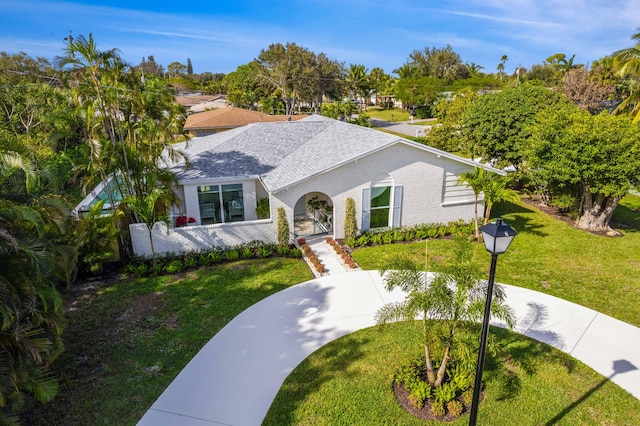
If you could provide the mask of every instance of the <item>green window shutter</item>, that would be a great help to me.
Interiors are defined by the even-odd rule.
[[[392,221],[393,227],[400,227],[401,225],[402,202],[403,190],[403,186],[394,186],[393,215]]]

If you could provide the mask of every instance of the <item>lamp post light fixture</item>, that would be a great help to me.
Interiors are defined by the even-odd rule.
[[[482,233],[486,250],[491,254],[491,263],[482,328],[479,352],[478,357],[472,403],[469,424],[471,426],[475,426],[477,417],[478,407],[481,388],[482,376],[484,365],[486,342],[488,336],[489,324],[491,313],[491,304],[493,293],[493,289],[497,259],[498,255],[505,253],[514,238],[518,233],[505,223],[499,217],[495,222],[484,225],[479,229]]]

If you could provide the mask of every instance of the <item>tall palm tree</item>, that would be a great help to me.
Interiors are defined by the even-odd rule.
[[[385,305],[376,313],[375,320],[378,325],[383,325],[391,322],[419,320],[424,348],[427,381],[433,388],[443,384],[447,367],[456,349],[467,346],[463,331],[467,330],[483,317],[487,286],[487,282],[480,279],[482,273],[473,262],[473,246],[469,240],[461,237],[456,239],[454,254],[450,264],[446,266],[442,272],[435,275],[428,274],[420,265],[401,255],[391,260],[381,271],[387,290],[400,289],[405,293],[405,299],[401,302],[393,302]],[[491,308],[491,313],[511,327],[516,323],[511,309],[504,303],[505,293],[500,285],[494,288],[494,297]],[[439,343],[444,349],[439,368],[435,371],[432,361],[434,354],[431,348]],[[461,362],[470,364],[471,360],[461,358],[469,351],[459,350],[457,354]],[[432,320],[439,320],[443,326],[442,330],[431,326]]]
[[[631,37],[636,42],[635,46],[625,49],[620,50],[614,53],[614,63],[617,68],[617,75],[621,77],[629,80],[629,86],[630,94],[616,109],[613,113],[630,112],[634,122],[640,121],[640,30]]]
[[[465,172],[460,175],[458,182],[459,186],[465,184],[469,186],[474,193],[475,198],[474,209],[474,214],[475,236],[476,240],[480,239],[478,217],[479,197],[490,178],[484,169],[476,166],[472,172]]]

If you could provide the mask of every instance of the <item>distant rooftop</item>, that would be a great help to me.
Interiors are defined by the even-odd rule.
[[[194,114],[188,116],[183,129],[188,130],[228,128],[233,128],[261,122],[296,121],[303,118],[308,117],[308,115],[295,115],[291,116],[281,115],[272,115],[261,112],[232,107],[225,107]]]

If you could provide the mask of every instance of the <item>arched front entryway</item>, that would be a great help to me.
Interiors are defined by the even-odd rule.
[[[310,192],[301,197],[296,203],[294,210],[294,232],[296,236],[306,236],[322,234],[333,234],[333,204],[329,196],[320,192]]]

